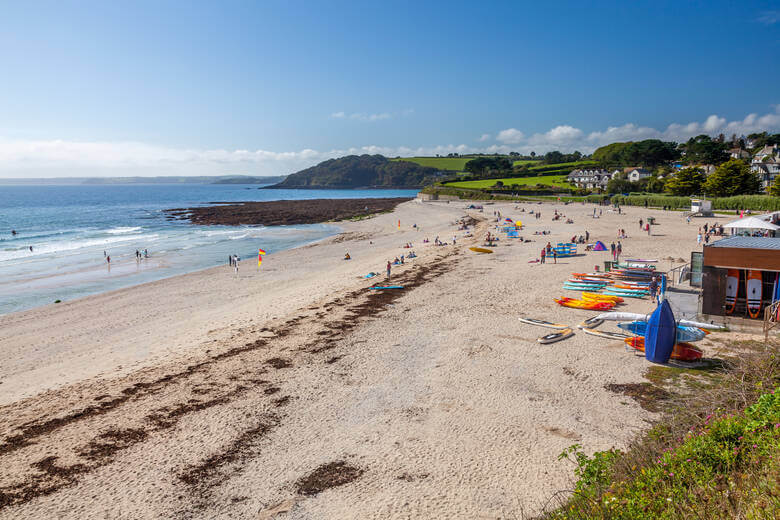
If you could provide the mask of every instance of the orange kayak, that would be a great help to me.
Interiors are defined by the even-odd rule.
[[[566,307],[590,310],[610,310],[615,304],[611,302],[601,301],[593,301],[579,300],[563,297],[562,299],[554,299],[558,304]]]
[[[702,351],[697,348],[693,345],[689,343],[677,343],[674,346],[671,356],[672,359],[687,361],[694,361],[700,359],[703,355]],[[644,337],[631,337],[624,340],[627,345],[639,351],[644,352]]]

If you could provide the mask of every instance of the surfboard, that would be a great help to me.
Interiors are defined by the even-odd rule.
[[[536,340],[540,343],[545,344],[552,343],[566,339],[574,335],[573,331],[569,328],[566,328],[554,333],[549,334],[541,337]]]
[[[677,325],[676,342],[679,343],[697,341],[702,339],[706,336],[706,332],[704,330],[694,327]],[[643,321],[632,321],[634,322],[620,323],[617,326],[622,329],[633,333],[637,335],[644,336],[647,330],[647,322]]]
[[[592,317],[585,320],[577,326],[580,329],[592,329],[597,327],[602,324],[604,320],[600,319],[596,317]]]
[[[729,269],[727,272],[726,285],[725,310],[727,314],[731,314],[734,312],[736,305],[736,297],[738,292],[739,284],[740,271],[736,269]]]
[[[544,321],[531,318],[522,317],[518,320],[527,324],[539,326],[548,328],[557,329],[567,329],[568,325]]]
[[[376,286],[370,287],[370,290],[378,290],[397,289],[402,289],[405,287],[403,286],[397,285],[394,285],[390,286]]]
[[[584,328],[583,332],[590,335],[601,337],[609,339],[621,340],[622,341],[633,336],[624,333],[618,332],[604,331],[593,328]]]
[[[483,253],[493,253],[493,250],[485,248],[479,247],[470,247],[469,249],[474,252]]]
[[[747,303],[748,312],[751,318],[757,318],[760,314],[762,299],[762,272],[757,270],[748,271],[746,287]]]
[[[650,316],[647,322],[647,329],[644,340],[645,348],[645,358],[650,362],[663,364],[667,363],[670,357],[674,346],[676,342],[676,324],[673,313],[669,304],[668,300],[664,300]]]

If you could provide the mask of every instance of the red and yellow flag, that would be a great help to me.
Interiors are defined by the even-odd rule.
[[[262,256],[266,254],[266,251],[262,249],[259,249],[258,258],[258,267],[261,265],[262,261]]]

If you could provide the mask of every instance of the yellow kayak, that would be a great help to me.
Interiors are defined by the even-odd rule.
[[[493,253],[493,250],[485,248],[477,247],[470,247],[469,249],[472,251],[480,253]]]
[[[624,301],[622,297],[617,296],[598,294],[596,293],[582,292],[582,300],[599,301],[603,301],[617,303],[621,303]]]

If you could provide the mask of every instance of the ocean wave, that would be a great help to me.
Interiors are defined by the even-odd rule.
[[[112,245],[135,241],[142,237],[145,240],[157,240],[158,234],[145,236],[141,235],[125,236],[119,236],[103,238],[95,238],[76,241],[69,241],[55,242],[40,244],[34,244],[32,253],[27,246],[17,249],[11,251],[7,250],[0,251],[0,262],[25,258],[48,255],[59,253],[71,252],[92,247],[106,248]]]
[[[125,234],[136,233],[143,229],[140,227],[116,227],[105,231],[106,233],[111,234]]]

